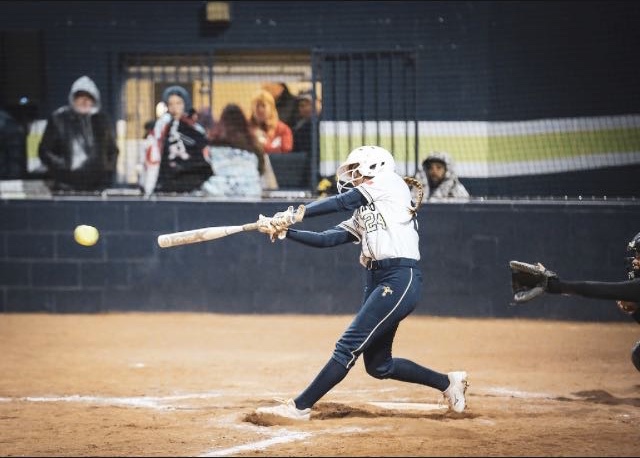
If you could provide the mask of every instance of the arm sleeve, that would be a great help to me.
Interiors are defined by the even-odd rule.
[[[322,248],[335,246],[356,241],[356,237],[352,234],[339,226],[336,226],[323,232],[303,231],[289,228],[286,233],[286,237],[289,239],[294,240],[305,245]]]
[[[575,281],[564,281],[557,279],[549,278],[548,293],[561,294],[578,295],[590,298],[601,299],[621,300],[635,302],[640,302],[640,279],[620,282]]]
[[[365,196],[357,189],[352,189],[347,192],[322,199],[312,202],[305,206],[305,217],[310,217],[328,214],[330,213],[354,210],[363,205],[366,205],[368,202]]]

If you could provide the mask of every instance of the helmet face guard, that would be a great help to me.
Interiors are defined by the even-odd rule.
[[[391,171],[395,172],[395,162],[390,152],[383,148],[376,146],[362,146],[351,151],[346,160],[341,164],[336,173],[338,194],[346,190],[351,189],[359,185],[364,178],[371,178],[381,173]]]
[[[339,168],[337,174],[337,179],[336,184],[338,193],[346,192],[344,191],[355,188],[357,186],[356,182],[362,178],[358,171],[358,163],[350,165],[353,167],[343,169]]]

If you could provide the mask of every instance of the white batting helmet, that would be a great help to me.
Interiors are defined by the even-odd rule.
[[[338,168],[336,173],[337,179],[337,189],[340,194],[344,188],[350,188],[354,187],[353,182],[361,177],[374,177],[384,172],[395,172],[395,161],[391,153],[382,147],[366,145],[357,148],[351,151],[346,159]]]

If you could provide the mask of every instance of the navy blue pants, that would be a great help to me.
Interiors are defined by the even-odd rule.
[[[359,355],[364,353],[365,363],[368,371],[371,364],[384,366],[389,364],[391,357],[391,348],[399,323],[414,310],[418,302],[422,286],[422,275],[419,269],[415,267],[396,266],[372,270],[367,270],[363,304],[347,329],[337,343],[332,357],[348,369],[352,367]]]
[[[386,263],[382,262],[382,267],[375,270],[368,270],[363,304],[349,326],[337,342],[331,358],[307,389],[295,399],[296,406],[300,409],[311,407],[323,396],[343,379],[359,357],[362,354],[367,373],[376,378],[383,379],[387,378],[425,385],[444,391],[449,385],[448,375],[419,365],[409,360],[392,356],[392,345],[400,322],[414,310],[419,300],[422,284],[422,273],[415,265],[415,261],[399,259],[394,266],[385,267]]]

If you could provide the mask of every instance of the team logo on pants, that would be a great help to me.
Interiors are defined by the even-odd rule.
[[[393,294],[393,290],[388,286],[384,286],[383,288],[382,295],[383,297],[387,295],[388,294]]]

